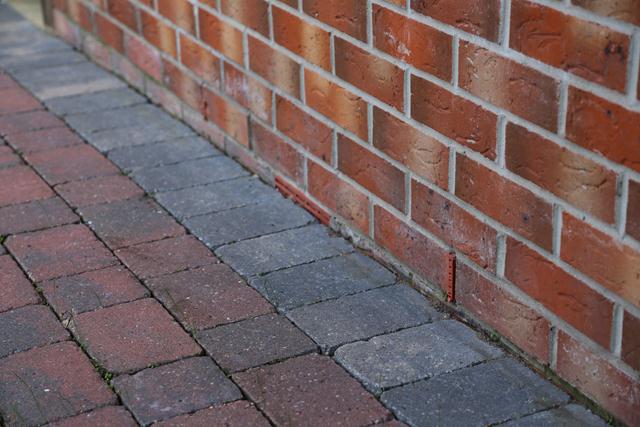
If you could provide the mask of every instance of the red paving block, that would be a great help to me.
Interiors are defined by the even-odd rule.
[[[80,145],[49,150],[28,154],[25,160],[36,169],[49,184],[54,185],[71,181],[76,181],[94,177],[110,175],[115,175],[119,173],[119,169],[92,147],[88,145]]]
[[[14,87],[12,88],[0,89],[0,115],[25,112],[41,109],[43,108],[40,102],[26,91],[18,87]]]
[[[167,239],[155,242],[142,244],[115,251],[116,256],[140,278],[150,278],[192,268],[219,262],[209,250],[192,236],[183,236]]]
[[[233,376],[234,380],[276,425],[329,425],[362,426],[385,420],[390,417],[390,413],[352,377],[328,357],[312,354],[287,360],[277,364],[249,370]]]
[[[243,400],[209,408],[198,411],[192,414],[179,416],[159,423],[154,424],[154,427],[196,427],[217,426],[240,427],[250,426],[253,427],[268,427],[270,425],[266,418],[259,412],[251,402]]]
[[[36,130],[59,127],[64,127],[64,122],[56,116],[46,111],[33,111],[24,113],[12,114],[0,116],[0,136],[4,136],[8,135]]]
[[[137,424],[129,412],[123,406],[108,406],[83,414],[46,425],[49,427],[109,427],[113,426],[122,427],[137,427]]]
[[[10,354],[27,350],[35,347],[39,347],[61,341],[66,340],[69,335],[49,308],[43,305],[30,305],[0,314],[0,358],[4,357]]]
[[[7,74],[4,74],[4,71],[0,69],[0,89],[17,88],[20,86]]]
[[[8,143],[15,149],[23,153],[29,153],[77,145],[84,144],[81,138],[67,127],[54,127],[56,128],[45,129],[13,134],[6,137]]]
[[[145,299],[98,310],[78,315],[73,320],[73,328],[78,340],[85,345],[88,353],[110,372],[116,373],[133,372],[155,364],[165,363],[200,353],[201,349],[185,331],[181,328],[158,302],[152,299]]]
[[[115,249],[158,240],[169,237],[173,237],[185,234],[185,229],[150,199],[135,199],[116,202],[83,208],[79,211],[84,220],[89,223],[94,231],[110,248]]]
[[[11,185],[0,185],[0,207],[53,197],[54,193],[40,177],[32,170],[26,166],[18,166],[12,168],[4,169],[0,169],[0,183],[11,183]]]
[[[37,304],[39,299],[34,289],[17,265],[9,255],[0,256],[0,295],[3,295],[0,299],[0,312],[2,312],[31,304]]]
[[[149,280],[147,284],[154,294],[174,315],[187,329],[207,329],[218,325],[261,315],[273,311],[271,304],[252,288],[248,286],[244,280],[224,264],[213,264],[196,269],[184,271],[171,275]]]
[[[110,252],[95,237],[85,225],[68,225],[52,229],[9,237],[5,245],[34,282],[95,270],[113,265],[117,262]]]
[[[0,146],[0,169],[19,165],[22,163],[19,156],[15,154],[11,148],[7,146]]]
[[[121,175],[114,175],[90,179],[85,181],[73,182],[61,185],[56,187],[57,192],[73,207],[82,207],[111,202],[142,196],[145,192],[128,178]]]
[[[115,404],[117,399],[101,379],[88,359],[73,342],[64,342],[20,353],[0,360],[0,412],[6,424],[34,426],[72,416],[100,406]]]
[[[127,269],[121,266],[115,266],[101,270],[93,271],[74,276],[66,277],[40,283],[40,287],[46,299],[59,316],[66,317],[72,314],[77,314],[142,298],[148,296],[148,292]]]
[[[32,201],[27,203],[0,208],[0,235],[9,235],[29,231],[33,231],[57,226],[71,223],[79,220],[79,217],[59,198],[55,197],[49,199]]]

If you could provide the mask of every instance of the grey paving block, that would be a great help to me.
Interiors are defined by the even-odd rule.
[[[170,164],[207,157],[222,155],[222,153],[206,140],[198,136],[190,136],[169,141],[121,148],[110,151],[108,157],[122,169],[126,171],[130,171],[138,169]]]
[[[23,17],[7,4],[0,4],[0,23],[15,22],[23,21],[24,19]]]
[[[29,22],[25,20],[16,20],[18,21],[4,22],[0,27],[0,57],[18,56],[23,57],[40,53],[69,51],[73,49],[61,40],[46,34],[36,28]]]
[[[25,70],[32,70],[44,68],[50,69],[61,66],[88,62],[87,58],[78,52],[71,50],[66,51],[38,53],[26,56],[22,56],[0,57],[0,66],[11,72],[15,72]],[[55,70],[50,71],[55,73]]]
[[[149,192],[163,192],[212,183],[249,175],[249,173],[237,163],[230,158],[221,156],[188,161],[171,165],[138,170],[130,176],[143,188]]]
[[[481,340],[472,329],[455,320],[444,320],[373,338],[368,341],[362,341],[342,346],[335,353],[336,360],[367,387],[372,392],[379,393],[386,389],[465,367],[483,361],[503,356],[502,350]]]
[[[401,420],[413,426],[484,426],[505,421],[566,403],[570,398],[556,387],[513,359],[505,358],[484,363],[399,387],[383,393],[381,399],[395,414]]]
[[[83,135],[88,142],[102,152],[107,152],[114,149],[122,147],[128,147],[165,141],[194,135],[194,133],[189,127],[165,114],[162,119],[151,122],[144,122],[128,127],[121,127],[108,129],[87,135]]]
[[[504,424],[499,425],[503,427],[554,427],[558,426],[567,427],[605,427],[609,425],[608,423],[585,408],[576,404],[570,404],[568,405],[531,415],[515,420],[510,421]]]
[[[272,200],[281,196],[276,190],[268,186],[255,177],[245,177],[236,179],[202,186],[188,188],[172,192],[161,193],[156,196],[159,203],[172,213],[175,217],[183,218],[231,209]]]
[[[235,372],[310,352],[316,349],[315,343],[285,318],[274,313],[258,317],[204,331],[197,335],[197,340],[222,368],[230,372]]]
[[[326,351],[331,351],[343,344],[372,337],[423,324],[432,321],[441,319],[442,315],[436,311],[422,295],[405,285],[394,285],[319,303],[314,305],[306,306],[287,312],[288,317]]]
[[[215,248],[225,244],[299,227],[313,222],[314,218],[303,209],[287,199],[279,198],[260,204],[255,204],[221,212],[203,215],[186,220],[185,225],[191,232],[210,248]]]
[[[396,279],[394,274],[372,259],[357,252],[342,256],[336,257],[294,267],[251,279],[250,284],[262,294],[279,309],[285,311],[301,306],[360,292],[394,283]]]
[[[56,98],[45,101],[45,105],[52,111],[57,114],[63,116],[74,114],[87,113],[105,110],[128,107],[138,104],[147,103],[146,99],[134,91],[128,88],[119,88],[104,91]]]
[[[216,255],[238,272],[246,277],[269,272],[342,254],[352,252],[354,248],[342,238],[330,235],[327,228],[319,224],[315,224],[300,228],[260,237],[224,246],[215,251]]]
[[[142,104],[124,108],[95,112],[76,114],[70,115],[66,117],[67,123],[79,133],[85,136],[100,131],[117,128],[125,128],[134,127],[143,128],[155,125],[160,126],[168,127],[171,121],[179,122],[171,117],[154,105],[148,104]]]

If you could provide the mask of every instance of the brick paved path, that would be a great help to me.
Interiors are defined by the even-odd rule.
[[[434,309],[424,297],[396,280],[396,276],[314,221],[308,213],[287,200],[181,124],[57,39],[40,33],[6,7],[0,8],[0,104],[0,366],[0,424],[75,426],[154,424],[175,426],[206,425],[262,426],[275,425],[330,426],[402,425],[396,418],[412,425],[483,425],[506,422],[510,425],[601,425],[605,424],[565,394],[468,328]]]

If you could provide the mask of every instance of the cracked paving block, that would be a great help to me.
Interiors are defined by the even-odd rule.
[[[37,130],[22,133],[18,133],[7,136],[7,141],[12,147],[18,151],[26,154],[46,150],[84,144],[81,138],[67,127],[56,127],[47,129]]]
[[[106,110],[127,107],[148,102],[145,98],[136,92],[128,88],[114,89],[91,93],[86,93],[78,95],[62,97],[46,100],[45,103],[48,109],[61,116],[84,113],[96,112]]]
[[[319,344],[326,351],[331,351],[342,344],[396,331],[400,329],[416,326],[443,318],[431,305],[426,298],[406,285],[394,285],[307,306],[287,312],[287,316],[299,327]]]
[[[49,187],[32,169],[26,166],[16,166],[16,167],[0,170],[0,182],[11,182],[13,185],[0,185],[0,207],[24,203],[36,200],[48,199],[56,195]]]
[[[87,413],[64,419],[47,425],[46,427],[85,427],[89,426],[104,427],[108,426],[127,427],[137,427],[137,424],[130,413],[123,406],[106,406],[108,407],[99,408]]]
[[[373,392],[380,393],[382,390],[458,369],[483,361],[504,355],[501,350],[481,340],[473,330],[457,321],[451,320],[445,320],[373,338],[369,340],[344,345],[336,350],[335,357],[339,363]]]
[[[605,427],[609,425],[607,422],[595,415],[585,408],[576,404],[570,404],[568,405],[540,412],[501,424],[502,427],[552,427],[556,426],[569,427]]]
[[[379,287],[393,284],[396,280],[395,274],[388,270],[372,259],[356,252],[348,255],[331,258],[278,271],[259,277],[250,280],[250,284],[281,310],[288,310],[301,306],[360,292]]]
[[[245,426],[258,427],[268,427],[271,425],[268,421],[255,407],[251,402],[245,401],[237,401],[200,410],[192,414],[179,416],[165,421],[154,424],[154,427],[178,427],[201,426],[247,427]]]
[[[569,398],[566,394],[515,360],[507,358],[491,361],[399,387],[383,393],[381,397],[383,403],[393,411],[399,419],[415,426],[449,425],[472,426],[483,426],[502,422],[566,403]]]
[[[241,399],[242,395],[240,391],[208,357],[198,357],[183,360],[159,367],[147,369],[132,375],[120,376],[113,381],[116,390],[123,402],[134,415],[140,424],[146,425],[180,415],[193,412],[213,405]]]
[[[226,263],[244,276],[251,276],[297,265],[354,251],[353,247],[340,237],[333,236],[323,225],[314,224],[300,228],[260,237],[224,246],[216,250],[216,254]]]
[[[17,205],[8,206],[0,209],[0,235],[7,235],[49,228],[76,222],[79,218],[60,198],[55,197],[50,199],[38,200]]]
[[[26,305],[39,303],[39,299],[33,287],[13,259],[9,256],[0,256],[0,293],[3,296],[0,299],[0,312],[6,311],[21,307]],[[4,248],[0,245],[0,255],[2,255]]]
[[[57,186],[55,190],[73,207],[84,207],[107,203],[116,202],[122,200],[141,197],[145,192],[127,177],[120,175],[113,175],[111,176],[99,177],[82,181],[77,181]]]
[[[35,347],[39,347],[68,339],[69,335],[49,308],[43,305],[30,305],[0,314],[0,358],[5,357],[13,353],[25,351]]]

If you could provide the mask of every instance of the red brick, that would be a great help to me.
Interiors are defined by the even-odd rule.
[[[338,136],[338,169],[367,189],[399,210],[404,212],[405,206],[405,173],[387,161],[343,135]]]
[[[616,162],[640,172],[640,152],[636,143],[640,138],[640,113],[631,111],[582,90],[570,88],[569,93],[566,130],[567,139],[587,149]]]
[[[422,227],[466,255],[477,264],[483,268],[494,271],[496,258],[496,232],[490,227],[477,219],[467,211],[425,186],[414,180],[412,186],[411,218]]]
[[[277,7],[272,7],[274,34],[274,38],[277,43],[299,56],[315,65],[324,69],[330,72],[331,64],[330,33],[320,28],[301,19],[297,16]]]
[[[69,337],[68,333],[48,307],[41,305],[30,305],[10,311],[8,311],[0,314],[0,358],[2,358],[14,353],[26,351],[36,347],[39,347],[68,339]]]
[[[268,11],[269,7],[267,2],[263,0],[222,0],[221,5],[221,10],[224,14],[254,30],[260,33],[265,37],[269,37],[269,24]]]
[[[27,273],[32,281],[36,282],[40,281],[102,268],[115,264],[116,260],[101,242],[100,243],[85,225],[67,225],[52,229],[9,237],[5,245]]]
[[[212,121],[214,123],[238,142],[245,146],[249,146],[249,132],[248,115],[237,107],[218,94],[203,87],[204,116],[206,120]]]
[[[627,216],[626,233],[640,242],[640,182],[631,180],[629,182],[628,204],[627,209]]]
[[[559,331],[558,342],[557,373],[570,383],[574,385],[583,393],[596,401],[606,409],[618,417],[621,421],[630,425],[636,425],[640,423],[640,383],[637,378],[633,378],[618,369],[602,357],[580,343],[563,331]]]
[[[305,87],[306,103],[312,108],[330,119],[343,128],[353,133],[361,139],[366,140],[368,132],[367,117],[367,103],[362,99],[348,90],[326,79],[320,75],[305,68]]]
[[[375,47],[421,70],[429,73],[441,79],[450,81],[452,73],[452,51],[453,41],[450,35],[394,12],[389,9],[373,4],[373,35]]]
[[[143,10],[140,11],[141,33],[145,39],[159,49],[164,52],[175,58],[176,56],[176,31],[170,26],[166,24],[157,17]]]
[[[43,282],[39,285],[42,290],[47,301],[58,315],[64,319],[80,313],[135,300],[148,296],[147,290],[122,266],[115,266],[104,269]]]
[[[147,284],[161,302],[178,320],[187,330],[201,330],[272,312],[274,307],[252,288],[248,286],[244,280],[224,264],[213,264],[207,266],[149,280]]]
[[[614,172],[589,159],[556,144],[522,127],[509,123],[506,132],[506,165],[508,169],[579,208],[609,223],[614,223],[616,188],[617,177]]]
[[[449,148],[436,139],[421,132],[415,128],[379,108],[374,107],[373,114],[373,145],[392,158],[408,167],[411,171],[445,189],[448,185]]]
[[[126,33],[124,39],[126,56],[131,62],[145,73],[149,75],[156,80],[160,81],[162,78],[162,61],[159,52],[145,43],[139,38]]]
[[[0,145],[0,169],[21,165],[22,162],[19,156],[9,147]]]
[[[435,84],[416,76],[412,76],[411,84],[412,96],[412,118],[430,127],[451,139],[478,152],[491,159],[495,158],[496,135],[497,129],[497,118],[494,114],[474,103],[458,96]]]
[[[530,240],[544,249],[551,250],[552,242],[552,205],[539,198],[535,194],[469,158],[462,155],[457,155],[456,188],[455,194],[461,199]]]
[[[386,419],[391,414],[352,377],[328,357],[313,354],[287,360],[274,365],[252,369],[233,376],[234,381],[239,384],[262,411],[278,425],[337,425],[346,422],[344,414],[348,414],[348,425],[369,425]]]
[[[632,24],[640,26],[640,2],[637,0],[616,0],[610,1],[588,0],[573,0],[572,3],[577,6],[584,8],[594,13],[601,15],[628,22]]]
[[[629,55],[629,36],[616,32],[598,24],[565,14],[560,11],[524,0],[516,0],[511,5],[511,21],[510,46],[526,55],[584,78],[622,92],[625,90],[626,81],[627,59]]]
[[[119,169],[103,156],[95,149],[88,145],[84,144],[75,146],[55,149],[33,153],[26,155],[27,162],[33,166],[50,185],[60,184],[65,182],[82,180],[88,178],[118,174]]]
[[[241,426],[264,427],[269,427],[270,424],[251,402],[243,400],[225,404],[220,406],[215,406],[197,411],[195,413],[180,416],[155,424],[156,427],[175,427],[198,426]]]
[[[88,359],[74,343],[64,342],[20,353],[0,360],[0,409],[8,425],[39,425],[92,410],[97,407],[116,404],[116,397],[101,379]]]
[[[500,21],[501,4],[500,0],[413,0],[411,6],[413,10],[417,12],[449,25],[454,26],[462,30],[482,37],[492,41],[497,41],[498,37]]]
[[[107,427],[110,425],[116,425],[120,427],[136,427],[137,424],[127,410],[121,406],[107,406],[90,412],[66,419],[47,425],[47,427],[86,427],[90,426],[101,427]]]
[[[171,62],[163,59],[163,83],[168,88],[180,99],[186,103],[190,107],[199,111],[203,107],[202,94],[202,86],[196,80],[186,73],[184,69],[175,65]]]
[[[292,59],[259,40],[249,35],[249,60],[251,69],[262,77],[290,95],[300,99],[300,65]]]
[[[87,352],[109,372],[120,373],[136,371],[147,367],[152,364],[164,363],[198,354],[201,348],[180,327],[158,302],[152,299],[145,299],[81,314],[73,318],[73,332],[85,346]]]
[[[332,130],[321,122],[317,120],[296,106],[291,102],[284,98],[277,96],[276,101],[276,125],[279,130],[293,140],[327,163],[331,163],[332,145]]]
[[[462,263],[458,261],[456,271],[456,297],[457,303],[528,353],[533,355],[544,363],[549,362],[549,333],[551,325],[544,317],[525,304],[515,298],[512,294],[508,292]]]
[[[39,299],[34,289],[10,256],[0,256],[0,291],[3,296],[0,300],[0,312],[15,309],[26,305],[39,303]]]
[[[27,132],[37,130],[62,127],[65,125],[63,121],[48,111],[32,111],[23,113],[0,116],[0,136],[5,137],[12,134]]]
[[[158,11],[165,17],[189,33],[194,34],[195,30],[193,5],[186,0],[158,0],[157,5]]]
[[[433,241],[409,226],[379,206],[375,206],[375,241],[388,250],[392,255],[433,284],[442,288],[445,286],[447,259],[447,252]]]
[[[76,22],[80,27],[89,33],[93,33],[93,23],[92,14],[91,10],[86,7],[81,1],[77,0],[67,0],[68,8],[68,14],[72,20]]]
[[[83,141],[72,131],[65,127],[53,128],[9,135],[6,139],[11,146],[18,151],[24,153],[28,153],[75,145],[83,144]]]
[[[200,37],[203,42],[237,63],[243,64],[243,36],[241,31],[219,19],[219,18],[201,9],[198,9],[199,17]]]
[[[262,158],[274,168],[300,184],[303,178],[303,157],[294,148],[279,137],[261,125],[254,122],[252,125],[253,147],[256,154]]]
[[[0,115],[11,114],[43,109],[43,108],[39,101],[22,88],[16,87],[14,88],[0,89]]]
[[[565,212],[563,216],[563,224],[561,242],[561,259],[565,261],[592,278],[605,287],[621,296],[636,306],[640,307],[640,288],[637,281],[640,276],[640,253],[630,247],[625,245],[614,238],[594,228]]]
[[[110,16],[121,22],[134,31],[137,31],[136,15],[137,11],[134,5],[128,0],[109,0],[107,4],[107,10]]]
[[[0,185],[0,207],[50,198],[54,196],[53,192],[41,178],[27,166],[17,166],[12,168],[0,169],[0,182],[5,183],[10,182],[12,185]]]
[[[198,267],[218,262],[209,250],[192,236],[182,236],[150,243],[146,243],[118,250],[116,254],[130,270],[140,278],[150,278]]]
[[[474,95],[551,131],[557,130],[559,85],[555,80],[536,71],[471,43],[467,42],[461,42],[459,48],[459,85]]]
[[[216,86],[219,84],[221,72],[220,69],[220,60],[198,42],[188,36],[181,34],[180,39],[180,60],[185,67],[205,81]]]
[[[359,229],[363,234],[368,235],[369,227],[369,201],[366,195],[344,180],[339,178],[336,174],[326,169],[315,162],[308,161],[308,192],[331,210]]]
[[[82,207],[113,202],[136,197],[144,195],[144,191],[128,178],[120,175],[114,175],[112,176],[101,177],[60,185],[56,187],[56,191],[73,207]]]
[[[124,34],[121,28],[99,13],[95,13],[96,34],[102,41],[122,54],[124,53]]]
[[[640,318],[634,316],[627,311],[624,312],[621,359],[637,371],[640,371],[640,334],[637,333],[640,331]]]
[[[259,118],[266,122],[271,122],[272,118],[272,91],[255,78],[248,75],[230,63],[226,62],[223,64],[224,76],[224,92],[241,105],[249,110]]]
[[[27,203],[0,208],[0,235],[8,235],[48,228],[66,224],[78,221],[79,219],[65,204],[60,198],[55,197],[49,199],[32,201]]]
[[[366,41],[367,22],[366,3],[359,0],[304,0],[303,3],[304,12],[309,15],[349,35],[362,41]]]

